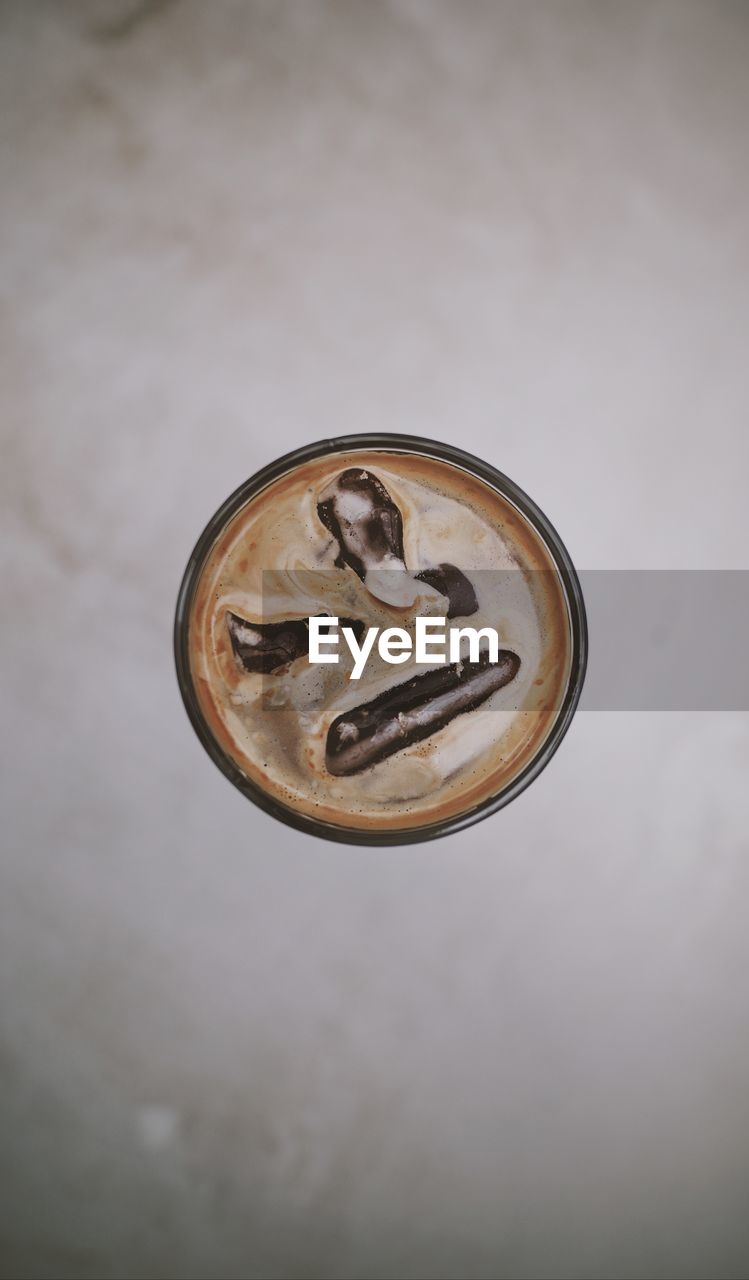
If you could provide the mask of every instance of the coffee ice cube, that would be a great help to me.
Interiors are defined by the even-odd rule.
[[[297,659],[309,653],[309,629],[307,620],[288,620],[277,623],[257,623],[248,621],[227,610],[226,620],[233,651],[237,659],[247,673],[270,673],[278,671]],[[340,620],[340,625],[352,627],[358,641],[364,629],[364,622],[345,618]]]
[[[291,620],[278,623],[260,623],[250,622],[228,611],[226,615],[227,626],[234,654],[244,670],[250,673],[268,673],[278,670],[308,652],[308,626],[304,620]]]
[[[478,609],[478,602],[475,590],[470,580],[459,568],[449,563],[443,563],[436,567],[416,573],[415,578],[432,587],[448,599],[447,618],[472,616]]]
[[[491,663],[487,651],[482,652],[478,662],[457,663],[418,675],[339,716],[330,724],[326,746],[326,767],[333,776],[350,776],[437,732],[459,715],[475,709],[516,676],[520,666],[519,655],[509,650],[500,650],[497,663]]]
[[[351,567],[373,596],[384,602],[404,608],[413,604],[419,593],[413,578],[407,571],[404,559],[402,514],[379,478],[366,469],[350,468],[339,474],[321,494],[317,505],[318,517],[338,543],[337,567]]]

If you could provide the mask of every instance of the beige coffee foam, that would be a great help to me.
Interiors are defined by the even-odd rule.
[[[559,579],[536,533],[510,502],[469,473],[436,459],[388,450],[339,454],[307,463],[268,486],[236,515],[207,556],[190,618],[190,664],[202,711],[217,740],[245,773],[279,801],[320,820],[355,828],[407,829],[466,811],[503,788],[531,759],[547,737],[568,684],[570,660],[568,613]],[[317,517],[317,497],[337,475],[351,465],[369,469],[383,482],[403,515],[406,565],[413,572],[448,560],[464,570],[504,570],[500,599],[493,598],[491,573],[473,577],[480,611],[452,625],[494,626],[502,646],[516,651],[522,662],[517,678],[474,711],[460,716],[439,732],[350,778],[335,778],[325,769],[325,743],[329,725],[338,714],[427,669],[411,661],[398,666],[384,664],[374,650],[359,681],[349,681],[352,663],[342,639],[339,665],[314,665],[301,657],[282,674],[247,674],[232,653],[225,620],[227,609],[251,622],[272,622],[324,612],[362,620],[367,626],[412,626],[415,614],[445,616],[445,599],[423,583],[410,583],[414,604],[402,609],[378,601],[351,570],[334,567],[339,547]]]

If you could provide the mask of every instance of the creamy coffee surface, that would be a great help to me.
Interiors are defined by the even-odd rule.
[[[464,469],[421,454],[366,450],[334,454],[302,464],[252,498],[223,531],[206,559],[194,598],[189,627],[190,666],[201,709],[212,733],[245,774],[281,803],[324,822],[357,828],[408,829],[465,812],[503,788],[537,753],[553,724],[568,684],[570,664],[569,620],[562,586],[538,534],[507,499]],[[341,637],[338,664],[311,664],[307,652],[307,619],[327,614],[356,629],[401,627],[413,636],[416,616],[446,618],[446,626],[494,627],[501,644],[501,669],[465,662],[453,667],[385,663],[374,648],[358,681],[350,679],[354,661]]]

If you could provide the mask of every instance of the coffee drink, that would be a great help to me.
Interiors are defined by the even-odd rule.
[[[569,596],[547,537],[511,498],[460,461],[435,455],[445,448],[352,447],[303,457],[251,494],[218,530],[193,571],[189,605],[185,615],[187,672],[203,733],[255,796],[272,802],[279,816],[311,821],[320,833],[415,833],[480,810],[506,791],[541,753],[567,704],[575,672]],[[447,627],[493,629],[499,638],[496,657],[484,648],[418,664],[409,646],[418,618],[442,619]],[[388,658],[374,645],[356,669],[352,655],[368,631],[393,629],[401,652]],[[351,638],[352,652],[341,642],[335,659],[310,660],[311,619],[328,653],[345,631]]]

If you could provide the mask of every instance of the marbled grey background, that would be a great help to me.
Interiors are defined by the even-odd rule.
[[[504,469],[547,510],[581,568],[747,568],[749,181],[749,6],[739,3],[186,2],[18,2],[0,4],[3,770],[0,921],[2,1274],[29,1277],[742,1277],[749,1268],[749,802],[747,714],[581,714],[544,777],[503,814],[432,847],[363,851],[304,838],[257,812],[216,772],[191,732],[176,690],[170,646],[172,607],[186,555],[207,517],[239,481],[283,450],[350,430],[404,430],[456,441]]]

